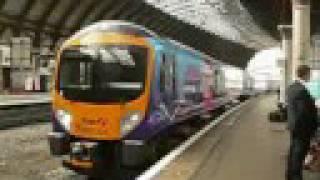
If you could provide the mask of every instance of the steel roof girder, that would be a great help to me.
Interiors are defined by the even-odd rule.
[[[131,17],[128,19],[134,22],[139,22],[143,20],[143,18],[151,12],[151,10],[149,7],[148,9],[146,5],[145,8],[145,9],[136,14],[132,17]]]
[[[62,0],[51,0],[51,1],[44,11],[41,17],[38,22],[38,25],[37,25],[40,30],[46,25],[47,25],[47,21],[49,17],[61,1]]]
[[[93,21],[97,21],[102,19],[104,17],[105,13],[111,10],[113,6],[113,4],[114,4],[116,0],[109,0],[104,2],[106,3],[102,6],[104,6],[101,11],[97,13],[93,19]]]
[[[70,4],[68,6],[62,14],[61,16],[55,25],[55,31],[57,31],[62,32],[58,29],[63,29],[63,28],[68,20],[69,20],[70,17],[76,9],[77,8],[79,7],[81,3],[78,3],[78,0],[70,0]]]
[[[84,12],[85,13],[83,13],[78,17],[77,17],[76,21],[72,27],[71,26],[70,32],[73,32],[80,28],[82,23],[87,16],[95,10],[95,6],[96,7],[100,4],[98,3],[102,3],[102,1],[100,0],[92,0],[92,1]]]
[[[151,20],[149,25],[148,23],[148,27],[151,29],[156,29],[160,34],[160,30],[163,25],[164,22],[166,22],[165,17],[160,15],[161,14],[157,14],[155,17],[155,18],[152,22]]]
[[[127,0],[122,0],[118,3],[116,3],[116,6],[113,6],[110,11],[106,12],[105,13],[103,16],[104,19],[111,19],[124,8],[126,8],[126,5],[127,7],[129,1]]]
[[[136,5],[135,4],[134,0],[124,0],[122,1],[127,1],[124,5],[119,8],[115,13],[111,15],[109,19],[120,19],[120,17],[124,14],[125,14],[126,11],[129,11],[130,8],[133,8],[131,7]]]
[[[24,20],[27,18],[25,18],[29,13],[32,8],[36,3],[36,0],[30,0],[26,1],[26,2],[19,15],[17,15],[16,21],[18,21],[20,25],[21,26],[15,27],[14,32],[18,33],[16,34],[20,33],[21,29],[24,29],[24,22],[25,24]],[[3,32],[0,35],[0,37],[5,30],[0,30]]]
[[[126,19],[130,20],[131,17],[135,15],[139,12],[145,8],[144,3],[143,3],[139,0],[131,0],[136,2],[133,2],[138,5],[136,5],[129,10],[128,10],[119,17],[119,19],[124,20],[128,20]]]
[[[143,25],[148,26],[146,27],[150,27],[151,24],[155,22],[154,21],[158,18],[159,14],[159,13],[157,10],[155,13],[155,11],[152,13],[147,17],[143,19],[142,20]]]

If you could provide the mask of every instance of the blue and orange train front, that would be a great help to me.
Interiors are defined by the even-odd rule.
[[[139,129],[146,127],[148,123],[144,122],[148,119],[150,106],[152,79],[154,78],[155,58],[154,48],[150,44],[148,38],[132,35],[106,32],[104,31],[91,31],[70,39],[64,44],[58,54],[55,76],[55,88],[52,93],[53,101],[53,131],[49,136],[50,143],[53,154],[60,155],[68,155],[69,157],[65,160],[65,164],[74,169],[88,169],[92,168],[91,150],[103,143],[118,144],[125,140],[139,127]]]

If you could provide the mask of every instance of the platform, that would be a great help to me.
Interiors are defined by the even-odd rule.
[[[50,95],[49,93],[38,93],[36,94],[17,95],[0,95],[0,107],[7,106],[15,106],[24,105],[41,104],[46,104],[50,103],[51,100]]]
[[[232,116],[217,128],[212,130],[195,144],[187,151],[161,173],[158,179],[178,180],[182,179],[203,180],[285,180],[286,157],[289,144],[289,138],[285,124],[275,124],[268,121],[268,112],[275,108],[276,96],[263,95],[252,100],[237,113]],[[305,172],[305,180],[320,180],[320,174],[318,173]]]

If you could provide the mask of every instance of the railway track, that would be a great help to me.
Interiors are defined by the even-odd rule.
[[[34,104],[16,105],[1,105],[0,108],[0,130],[8,129],[9,128],[18,127],[31,124],[48,122],[50,121],[51,107],[50,103],[42,103],[38,104]]]
[[[0,179],[24,179],[28,180],[35,179],[62,180],[84,180],[88,178],[77,174],[62,167],[59,160],[52,157],[49,152],[46,137],[51,128],[49,124],[41,123],[42,122],[48,122],[50,115],[50,104],[42,104],[35,106],[25,106],[5,108],[0,108],[0,115],[4,120],[0,125],[0,129],[7,129],[0,132],[0,144],[3,152],[0,156]],[[121,169],[122,179],[152,179],[158,176],[161,171],[171,163],[190,146],[194,143],[209,130],[217,126],[225,118],[230,115],[240,107],[235,106],[218,115],[200,126],[192,129],[184,135],[174,135],[167,138],[171,140],[160,157],[142,167],[126,168]],[[34,124],[29,126],[22,126],[27,124]],[[7,139],[11,139],[8,143]],[[26,163],[18,163],[21,161]],[[10,128],[12,127],[19,127],[17,128]]]

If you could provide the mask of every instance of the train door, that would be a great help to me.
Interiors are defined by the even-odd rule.
[[[175,57],[173,53],[163,53],[162,56],[160,70],[160,92],[163,105],[165,105],[168,110],[168,111],[173,110],[173,107],[176,96],[176,84],[175,61]]]

